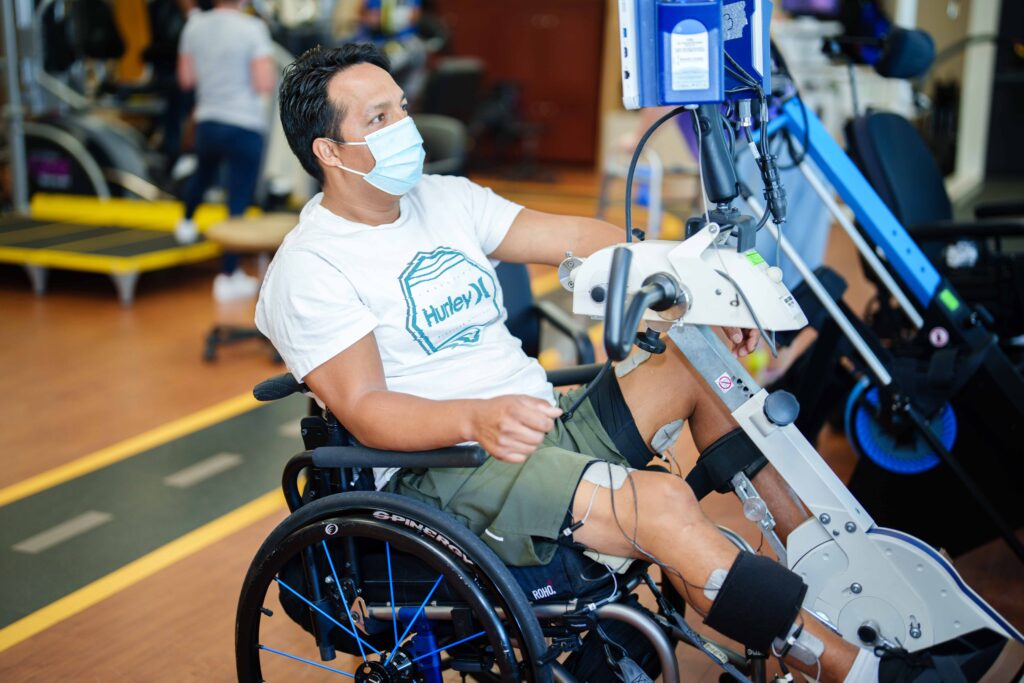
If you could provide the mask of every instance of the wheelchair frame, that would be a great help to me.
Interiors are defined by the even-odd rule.
[[[262,650],[360,680],[442,680],[436,656],[418,671],[420,678],[409,678],[413,655],[395,657],[382,647],[378,650],[379,662],[389,662],[390,672],[374,668],[362,645],[347,654],[363,655],[364,663],[355,675],[275,649],[260,641],[260,620],[273,614],[261,604],[272,581],[283,582],[277,574],[288,559],[280,557],[282,545],[295,545],[298,536],[321,540],[328,565],[313,558],[313,545],[301,549],[303,573],[300,587],[283,586],[304,603],[322,661],[334,659],[335,649],[330,630],[340,628],[354,635],[341,622],[351,613],[365,583],[356,538],[343,536],[341,555],[334,559],[324,540],[357,517],[363,525],[366,511],[380,524],[391,524],[419,535],[417,550],[450,568],[483,567],[485,577],[476,582],[493,584],[504,603],[492,611],[502,628],[515,634],[504,639],[537,660],[521,663],[527,668],[514,677],[523,680],[574,682],[577,678],[556,658],[581,649],[583,636],[600,622],[611,621],[628,624],[647,640],[657,657],[663,681],[679,681],[675,649],[680,641],[697,647],[717,663],[759,683],[765,682],[767,653],[751,651],[741,654],[698,635],[688,626],[669,595],[663,594],[648,573],[649,565],[636,562],[617,584],[612,595],[602,600],[528,603],[525,592],[493,552],[454,517],[402,496],[372,490],[372,467],[406,466],[433,467],[480,466],[488,456],[478,447],[455,447],[420,453],[385,452],[359,446],[334,416],[311,400],[311,415],[302,420],[302,436],[307,450],[292,457],[282,473],[282,490],[291,513],[266,540],[252,562],[240,596],[236,625],[236,662],[239,681],[263,681],[258,659]],[[419,659],[439,653],[429,623],[456,619],[456,607],[425,600],[413,620],[395,610],[395,582],[391,575],[391,555],[388,549],[388,579],[392,593],[391,604],[365,604],[365,616],[376,620],[418,623],[416,636],[434,643],[434,652],[419,653]],[[260,401],[275,400],[306,389],[287,374],[262,382],[253,392]],[[551,381],[561,385],[590,380],[599,365],[549,372]],[[657,615],[643,606],[623,604],[640,584],[648,585],[659,605]],[[449,660],[444,664],[472,677],[470,663]],[[752,548],[734,532],[722,529],[731,542],[748,551]],[[393,630],[403,652],[416,642],[397,638],[397,624]],[[497,680],[491,672],[478,671],[475,680]],[[303,472],[307,476],[304,492],[300,483]],[[461,640],[444,647],[460,646]]]

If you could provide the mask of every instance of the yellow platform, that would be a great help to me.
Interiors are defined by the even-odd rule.
[[[202,239],[195,244],[181,245],[172,236],[173,227],[184,213],[179,202],[145,202],[121,199],[100,200],[89,197],[39,194],[33,197],[30,216],[7,216],[0,218],[0,263],[10,263],[24,266],[30,277],[34,291],[40,295],[45,292],[48,270],[54,268],[110,274],[122,304],[131,305],[135,288],[140,273],[197,262],[219,256],[221,249],[216,243]],[[196,212],[195,220],[201,231],[226,219],[228,214],[223,206],[204,205]]]

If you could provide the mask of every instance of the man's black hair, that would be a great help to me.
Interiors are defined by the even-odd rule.
[[[322,184],[324,180],[323,172],[312,150],[312,143],[316,138],[337,136],[346,111],[335,106],[328,97],[328,83],[334,75],[355,64],[369,63],[390,72],[390,61],[380,50],[371,44],[347,44],[337,48],[315,47],[305,52],[285,70],[280,88],[279,103],[281,122],[289,145],[305,170]]]

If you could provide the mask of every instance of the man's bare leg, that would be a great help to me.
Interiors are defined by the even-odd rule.
[[[663,571],[676,589],[697,612],[705,615],[713,602],[705,595],[704,588],[713,572],[719,568],[728,572],[739,552],[703,514],[691,489],[682,479],[653,472],[633,472],[629,481],[616,491],[584,481],[578,487],[573,505],[574,519],[586,519],[585,524],[574,533],[574,540],[597,551],[612,555],[649,559],[638,547],[669,569]],[[804,612],[805,629],[826,644],[820,660],[823,681],[842,682],[856,657],[857,649],[841,639]],[[818,668],[794,661],[788,661],[793,667],[814,675]]]
[[[738,425],[722,402],[674,344],[669,343],[664,354],[654,354],[619,380],[621,391],[645,443],[649,444],[657,431],[667,424],[681,418],[687,419],[697,448],[701,451],[727,433],[737,429]],[[784,541],[790,532],[807,519],[808,514],[792,493],[787,484],[772,466],[768,465],[755,476],[753,483],[773,514],[779,535]]]

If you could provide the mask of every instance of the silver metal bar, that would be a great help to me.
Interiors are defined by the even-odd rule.
[[[788,241],[779,233],[777,225],[770,219],[764,226],[776,240],[780,240],[782,249],[795,266],[818,300],[822,304],[861,357],[866,362],[881,385],[888,386],[892,381],[892,377],[881,361],[870,348],[815,275]],[[751,197],[747,201],[751,208],[759,215],[764,210],[756,198]]]
[[[679,683],[679,672],[672,642],[655,621],[639,610],[619,604],[608,604],[597,609],[597,618],[615,620],[628,624],[643,634],[655,648],[658,654],[662,670],[662,680],[666,683]]]
[[[743,505],[743,513],[748,520],[756,523],[763,536],[775,552],[780,563],[788,567],[788,561],[786,548],[774,530],[776,526],[774,518],[766,503],[760,496],[750,479],[741,471],[732,478],[733,490]],[[754,511],[752,515],[748,513],[748,501],[750,501]],[[759,511],[761,519],[755,518]]]
[[[672,642],[661,629],[656,622],[639,609],[618,604],[608,604],[597,608],[596,617],[618,621],[629,624],[642,633],[656,649],[662,667],[663,679],[666,683],[679,683],[679,673]],[[537,605],[532,609],[538,618],[548,618],[560,616],[576,610],[577,606],[575,602]],[[430,620],[451,620],[453,611],[451,607],[429,605],[423,609],[423,615]],[[371,618],[389,621],[392,617],[392,609],[389,605],[367,606],[367,613]],[[504,618],[503,610],[495,608],[499,618]]]
[[[920,329],[924,323],[921,315],[878,257],[876,253],[842,210],[806,160],[799,164],[800,171],[830,212],[854,243],[860,253],[902,309],[916,329]]]
[[[24,135],[24,113],[21,95],[20,80],[18,76],[18,49],[13,0],[3,0],[2,16],[6,90],[6,114],[12,178],[13,206],[18,213],[28,213],[28,183],[26,153]]]
[[[862,529],[870,528],[874,524],[836,475],[793,423],[779,427],[770,423],[762,410],[767,393],[754,382],[738,360],[731,355],[716,334],[708,326],[676,325],[669,330],[668,335],[726,406],[740,425],[800,499],[815,515],[825,512],[835,519],[852,520]],[[790,552],[789,557],[795,560],[801,557]],[[719,381],[724,377],[730,379],[731,383]]]

